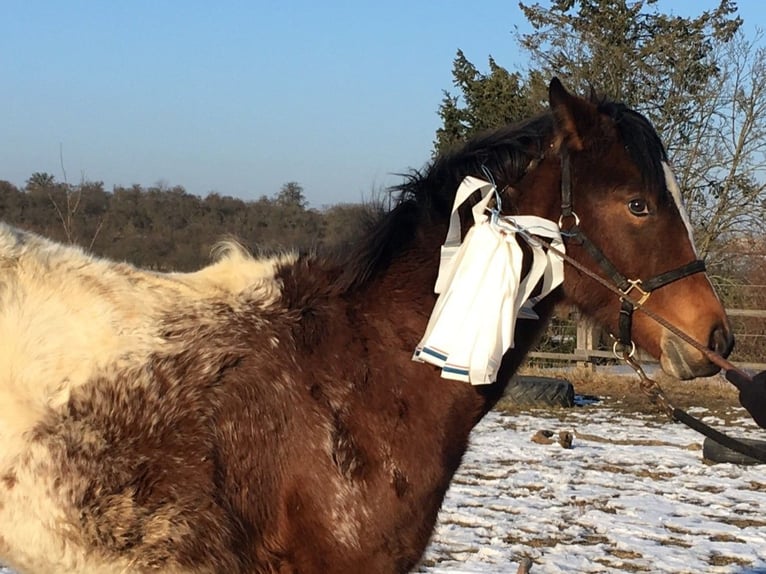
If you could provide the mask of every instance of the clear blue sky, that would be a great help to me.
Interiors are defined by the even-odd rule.
[[[0,98],[0,178],[21,186],[34,171],[49,172],[61,181],[60,148],[68,181],[101,180],[109,191],[115,185],[167,183],[201,195],[213,191],[249,199],[276,193],[284,182],[299,181],[311,206],[360,201],[377,189],[400,180],[392,174],[423,165],[430,157],[443,89],[451,89],[451,64],[458,47],[473,62],[484,69],[489,54],[509,69],[525,63],[513,40],[514,26],[527,27],[514,0],[454,1],[391,0],[371,2],[289,0],[224,2],[133,0],[97,1],[1,0],[0,69],[4,75]],[[747,30],[766,25],[766,1],[740,0],[739,5]],[[662,5],[684,16],[718,4],[713,0],[663,0]]]

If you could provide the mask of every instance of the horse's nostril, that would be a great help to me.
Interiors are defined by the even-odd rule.
[[[709,348],[724,357],[727,357],[733,349],[734,345],[734,338],[729,329],[721,325],[717,325],[711,333],[709,341]]]

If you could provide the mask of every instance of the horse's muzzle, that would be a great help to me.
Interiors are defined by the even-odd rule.
[[[720,370],[719,366],[711,362],[704,353],[685,342],[669,332],[665,331],[662,337],[660,363],[663,370],[670,375],[683,380],[714,375]],[[723,357],[728,357],[734,347],[734,337],[728,325],[719,324],[712,329],[708,340],[708,348]]]

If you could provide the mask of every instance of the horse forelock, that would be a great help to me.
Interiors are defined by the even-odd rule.
[[[641,175],[643,183],[650,189],[657,193],[660,200],[666,203],[672,201],[672,197],[666,185],[665,171],[662,165],[668,162],[667,153],[663,144],[653,125],[646,117],[622,103],[603,101],[598,106],[598,110],[612,119],[627,153]]]

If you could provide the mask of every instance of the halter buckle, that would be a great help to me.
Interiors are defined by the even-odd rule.
[[[620,289],[621,293],[625,296],[620,299],[624,301],[634,289],[639,292],[640,296],[636,302],[637,306],[639,307],[643,305],[649,297],[652,291],[645,291],[642,287],[642,283],[641,279],[627,279],[629,286],[625,289]]]

